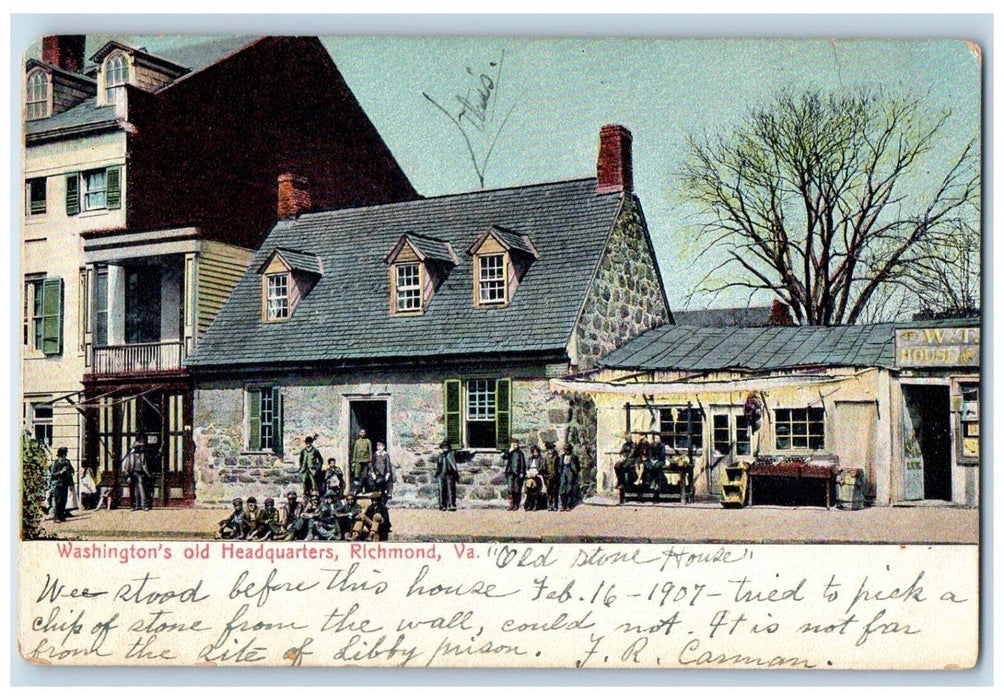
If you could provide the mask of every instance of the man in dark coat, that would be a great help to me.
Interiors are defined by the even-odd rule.
[[[503,452],[502,456],[508,488],[509,500],[509,511],[519,510],[526,474],[526,461],[525,456],[520,448],[518,440],[512,439],[509,450]]]
[[[299,454],[299,473],[302,479],[304,501],[308,500],[311,493],[325,490],[323,483],[323,471],[324,461],[318,450],[313,446],[314,438],[307,435],[304,439],[305,448]]]
[[[275,507],[273,498],[269,497],[264,500],[264,505],[257,519],[257,525],[255,529],[251,530],[249,528],[246,538],[249,540],[271,540],[280,534],[281,528],[279,511]]]
[[[296,492],[291,490],[286,494],[287,500],[281,512],[280,521],[281,531],[284,537],[292,538],[288,536],[293,532],[295,524],[300,515],[303,507],[302,503],[298,501]]]
[[[559,463],[560,482],[559,487],[560,502],[559,509],[565,511],[571,510],[575,497],[579,471],[579,460],[572,450],[572,445],[565,443]]]
[[[547,496],[547,509],[550,511],[557,511],[559,506],[559,464],[560,456],[557,451],[555,443],[551,441],[545,441],[545,452],[543,456],[543,471]]]
[[[372,492],[377,492],[389,497],[392,489],[392,466],[383,442],[378,441],[376,445],[376,451],[373,456],[372,462],[366,476],[364,490]]]
[[[220,521],[217,537],[221,539],[243,539],[246,534],[246,514],[243,505],[243,499],[237,497],[232,500],[233,510],[228,517]]]
[[[633,483],[634,479],[631,474],[633,463],[632,457],[634,452],[634,445],[630,433],[625,433],[625,440],[619,454],[620,459],[616,464],[614,469],[618,487],[627,486]]]
[[[459,474],[455,458],[452,450],[452,446],[447,439],[440,444],[441,454],[437,457],[436,468],[434,475],[439,486],[439,506],[440,510],[456,511],[456,486]]]
[[[334,457],[328,459],[328,466],[325,475],[326,491],[333,491],[339,499],[344,498],[346,490],[346,484],[343,472],[337,465],[336,460]]]
[[[668,485],[663,471],[666,464],[666,445],[661,440],[661,435],[655,432],[652,437],[652,441],[649,448],[649,453],[646,468],[646,473],[644,479],[646,487],[653,491],[657,499],[666,484]]]
[[[73,486],[74,469],[68,458],[68,448],[60,447],[57,451],[57,457],[50,466],[50,486],[53,492],[53,517],[56,522],[63,522],[67,516],[66,507],[69,491]]]

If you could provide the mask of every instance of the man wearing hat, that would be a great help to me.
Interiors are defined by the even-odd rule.
[[[439,486],[439,504],[440,510],[456,511],[456,485],[459,474],[455,458],[452,451],[452,445],[447,439],[440,444],[441,453],[437,458],[435,476]]]
[[[545,441],[545,452],[543,456],[543,469],[547,499],[547,509],[550,511],[557,511],[559,506],[559,463],[560,457],[553,441]]]
[[[145,443],[136,440],[122,461],[122,470],[127,476],[129,480],[131,506],[131,510],[144,509],[149,511],[151,507],[146,494],[145,482],[151,476],[147,468],[145,450]]]
[[[246,533],[245,522],[245,511],[243,505],[243,499],[239,497],[235,497],[232,501],[233,510],[228,517],[219,522],[219,529],[217,535],[217,539],[243,539]]]
[[[305,446],[299,456],[299,472],[302,478],[304,501],[308,499],[311,492],[324,490],[323,477],[324,460],[318,450],[313,446],[314,438],[308,435],[303,439]]]
[[[57,451],[57,459],[50,465],[50,484],[53,494],[53,517],[56,522],[63,522],[67,516],[66,508],[69,491],[72,487],[74,470],[68,458],[68,447],[60,447]]]
[[[358,434],[352,449],[352,465],[351,470],[352,486],[353,490],[357,490],[361,487],[361,483],[367,472],[373,457],[372,442],[367,438],[366,429],[361,429]]]
[[[509,450],[503,452],[502,456],[509,497],[509,510],[514,511],[519,509],[522,496],[523,487],[526,476],[526,460],[517,439],[513,438]]]

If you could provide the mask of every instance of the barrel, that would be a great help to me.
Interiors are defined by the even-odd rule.
[[[863,471],[859,469],[844,469],[837,473],[837,508],[845,510],[861,510],[864,506],[864,484]]]

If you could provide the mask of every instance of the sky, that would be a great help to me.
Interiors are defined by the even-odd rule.
[[[690,295],[716,258],[698,256],[696,214],[679,183],[688,134],[718,133],[740,122],[749,108],[765,104],[780,91],[878,88],[920,95],[929,113],[952,112],[927,168],[936,175],[941,164],[979,134],[981,75],[978,54],[966,42],[942,40],[640,39],[419,38],[413,37],[321,37],[343,76],[418,192],[430,196],[473,190],[481,186],[457,126],[427,98],[433,99],[455,118],[463,108],[457,95],[473,97],[465,121],[476,152],[484,154],[491,142],[478,138],[478,88],[486,89],[483,74],[491,78],[490,101],[485,130],[498,134],[483,174],[485,187],[494,188],[594,176],[599,127],[610,122],[625,125],[633,134],[634,181],[647,221],[672,309],[747,305],[747,292]],[[165,43],[178,43],[178,38],[146,36],[126,38],[154,53]],[[770,297],[759,296],[753,303],[770,303]]]

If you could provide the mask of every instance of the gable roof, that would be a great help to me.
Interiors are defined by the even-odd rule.
[[[458,262],[458,257],[449,243],[433,237],[420,235],[413,232],[407,232],[401,236],[384,259],[386,263],[390,263],[397,255],[406,243],[414,250],[421,260],[431,259],[448,263],[455,266]]]
[[[622,193],[597,195],[595,178],[484,191],[369,207],[308,214],[276,225],[229,298],[186,362],[191,368],[318,362],[360,362],[393,358],[431,358],[477,354],[548,353],[563,354],[622,202]],[[478,308],[473,305],[473,257],[462,254],[420,316],[401,317],[388,314],[389,288],[384,256],[405,232],[449,242],[455,250],[466,250],[472,241],[494,223],[532,236],[540,257],[526,274],[508,307]],[[289,319],[281,323],[261,322],[261,285],[256,270],[276,247],[313,250],[319,254],[325,273]]]
[[[145,49],[136,49],[116,39],[106,36],[101,48],[120,47],[130,51],[140,51],[155,59],[160,59],[170,65],[179,66],[189,71],[183,79],[216,63],[258,40],[254,37],[212,37],[200,42],[192,43],[190,37],[175,37],[173,41],[165,40],[163,49],[148,53]],[[72,133],[118,127],[120,122],[116,119],[114,105],[98,105],[96,97],[92,96],[65,111],[46,118],[29,121],[24,124],[24,134],[30,141],[48,134]],[[178,79],[160,89],[165,90],[178,83],[182,79]],[[94,70],[95,66],[85,66],[85,71]],[[80,79],[94,81],[81,74]]]
[[[766,370],[812,366],[869,367],[894,367],[894,342],[896,323],[866,325],[822,327],[816,326],[780,326],[749,328],[717,328],[665,325],[646,332],[630,340],[604,358],[599,364],[607,368],[653,370],[707,371],[736,369],[745,370]]]
[[[528,235],[522,235],[498,225],[493,224],[479,236],[475,240],[467,249],[468,254],[475,252],[489,236],[494,237],[506,251],[516,250],[535,258],[539,256]]]
[[[274,248],[268,255],[257,270],[258,275],[262,273],[267,265],[273,258],[277,256],[284,260],[287,265],[290,269],[308,272],[318,275],[322,275],[322,268],[320,259],[316,254],[303,252],[284,248]]]

